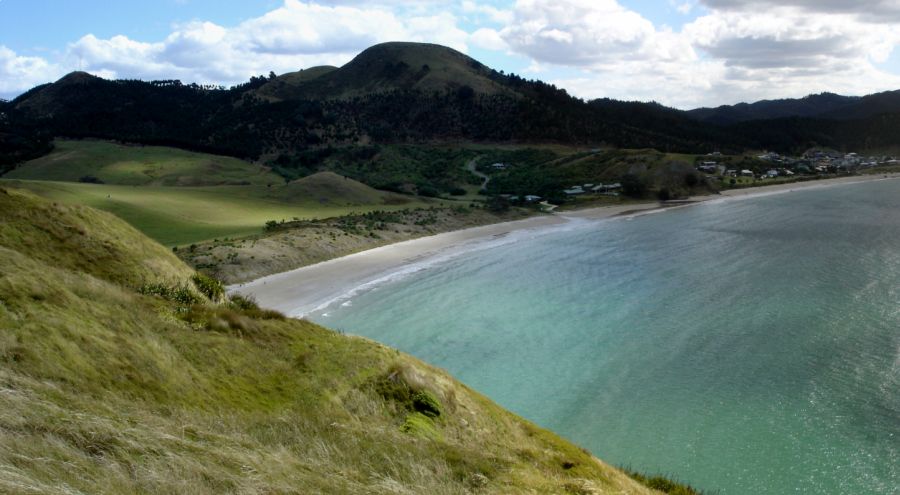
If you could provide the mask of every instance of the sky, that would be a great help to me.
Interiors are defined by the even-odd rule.
[[[72,71],[82,70],[107,78],[166,79],[232,85],[261,74],[290,72],[317,65],[342,65],[369,46],[384,41],[413,41],[439,43],[460,50],[493,68],[556,84],[577,97],[651,101],[682,109],[776,98],[793,98],[826,91],[853,96],[900,88],[900,0],[309,0],[246,0],[228,2],[209,0],[0,0],[0,98],[10,99],[36,85],[51,82]]]

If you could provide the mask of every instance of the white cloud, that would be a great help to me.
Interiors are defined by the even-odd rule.
[[[813,92],[828,91],[853,94],[862,94],[900,87],[900,77],[877,69],[873,63],[884,62],[900,40],[899,26],[883,23],[869,23],[855,13],[842,10],[831,12],[815,12],[803,5],[787,5],[749,11],[728,9],[714,10],[684,27],[684,35],[709,58],[720,61],[727,69],[714,85],[714,95],[729,102],[751,99],[806,95]]]
[[[0,45],[0,96],[10,98],[35,86],[52,80],[60,76],[62,72],[61,68],[40,57],[21,56],[5,46]]]
[[[469,37],[469,42],[473,45],[477,47],[489,50],[504,51],[508,49],[508,45],[507,44],[496,30],[488,28],[481,28],[473,32]]]
[[[683,15],[688,15],[692,10],[695,4],[690,0],[677,3],[673,0],[670,0],[670,2],[674,7],[677,12]]]
[[[574,94],[588,98],[604,96],[626,99],[654,100],[683,108],[704,105],[714,105],[766,98],[799,96],[822,91],[861,94],[900,87],[900,77],[877,69],[874,64],[885,61],[900,41],[900,25],[870,19],[872,12],[900,13],[900,3],[893,1],[862,1],[871,12],[846,2],[801,0],[704,0],[707,12],[678,31],[655,26],[648,19],[613,0],[520,0],[515,3],[513,22],[499,32],[511,50],[534,60],[532,67],[560,66],[578,69],[581,75],[555,79],[553,83],[567,88]],[[695,2],[671,0],[670,5],[688,10]]]
[[[613,0],[518,0],[515,5],[513,22],[499,32],[512,50],[544,63],[599,69],[631,60],[658,61],[689,60],[697,58],[690,45],[666,31],[658,31],[651,22],[636,12],[625,8]]]
[[[466,51],[469,34],[458,28],[456,18],[448,13],[402,17],[384,7],[342,5],[330,6],[296,0],[285,0],[283,6],[233,27],[223,27],[210,22],[196,22],[175,26],[173,32],[162,41],[152,43],[136,41],[123,36],[101,39],[89,34],[69,46],[69,51],[83,61],[86,70],[122,78],[179,78],[187,81],[223,83],[230,84],[246,80],[252,75],[287,72],[321,64],[342,65],[362,50],[380,42],[401,40],[408,41],[433,42]]]
[[[900,0],[668,0],[669,7],[684,14],[700,15],[679,30],[656,25],[640,13],[612,0],[509,0],[508,9],[486,0],[458,0],[450,4],[433,0],[285,0],[278,8],[232,27],[199,21],[174,26],[165,39],[149,41],[117,36],[101,39],[89,33],[71,44],[60,59],[22,56],[0,45],[0,95],[12,95],[79,67],[105,77],[156,79],[178,78],[186,81],[232,84],[269,71],[281,73],[321,64],[341,65],[372,44],[387,41],[417,41],[443,44],[465,52],[469,45],[525,58],[526,72],[536,73],[580,96],[651,100],[681,107],[712,105],[765,98],[799,96],[822,91],[857,94],[900,88],[900,76],[878,69],[900,42]]]
[[[513,13],[509,10],[499,9],[493,6],[480,4],[470,0],[464,0],[462,3],[462,12],[469,14],[478,14],[486,17],[492,22],[496,23],[507,24],[513,21]]]
[[[802,10],[806,13],[821,14],[850,14],[863,21],[877,23],[893,23],[900,22],[900,3],[896,0],[855,0],[851,1],[843,0],[700,0],[710,8],[720,11],[761,12],[771,8],[790,7]]]

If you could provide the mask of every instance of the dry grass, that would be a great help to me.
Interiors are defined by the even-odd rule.
[[[159,276],[191,275],[191,271],[160,248],[120,246],[119,236],[134,245],[134,231],[118,219],[86,209],[69,210],[34,227],[31,212],[54,211],[52,205],[26,195],[2,192],[4,221],[0,237],[0,423],[0,493],[22,494],[131,493],[154,494],[392,493],[648,493],[646,489],[567,442],[508,413],[444,373],[399,352],[364,339],[341,336],[311,323],[260,313],[247,303],[204,303],[191,307],[136,292],[128,283],[147,277],[146,260],[167,268]],[[420,411],[392,395],[380,393],[376,385],[385,380],[427,394],[437,401],[440,414],[426,416],[436,435],[421,435],[402,427],[410,416]],[[66,228],[83,229],[85,237],[74,248],[50,235],[40,247],[22,241],[55,229],[53,218],[63,219]],[[98,253],[119,253],[108,258]]]

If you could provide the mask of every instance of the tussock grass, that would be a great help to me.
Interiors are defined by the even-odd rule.
[[[364,339],[340,335],[308,322],[288,319],[241,299],[215,302],[204,296],[182,312],[183,303],[138,292],[135,282],[154,284],[189,283],[193,273],[162,247],[135,236],[135,231],[114,217],[87,209],[70,208],[32,225],[39,212],[57,212],[51,204],[20,192],[1,192],[3,222],[0,231],[0,451],[0,493],[218,494],[225,493],[412,493],[651,493],[648,489],[571,444],[507,412],[444,373],[400,352]],[[52,232],[83,231],[76,244]],[[393,383],[393,393],[382,393],[377,384]]]

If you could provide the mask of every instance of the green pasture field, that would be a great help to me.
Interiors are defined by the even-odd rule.
[[[125,185],[186,186],[236,185],[276,185],[285,181],[265,167],[235,158],[194,152],[173,148],[157,146],[129,145],[97,140],[55,140],[55,149],[49,154],[25,163],[5,175],[6,179],[39,180],[77,182],[86,177],[93,177],[107,184]]]
[[[407,203],[383,204],[355,204],[331,202],[323,203],[320,199],[307,197],[289,199],[273,198],[265,186],[224,186],[190,187],[134,186],[108,185],[47,181],[0,180],[0,185],[28,190],[40,196],[64,203],[85,205],[111,212],[122,218],[152,238],[167,246],[183,245],[223,237],[236,237],[259,233],[268,220],[317,219],[378,210],[394,210],[434,204],[410,198]]]

